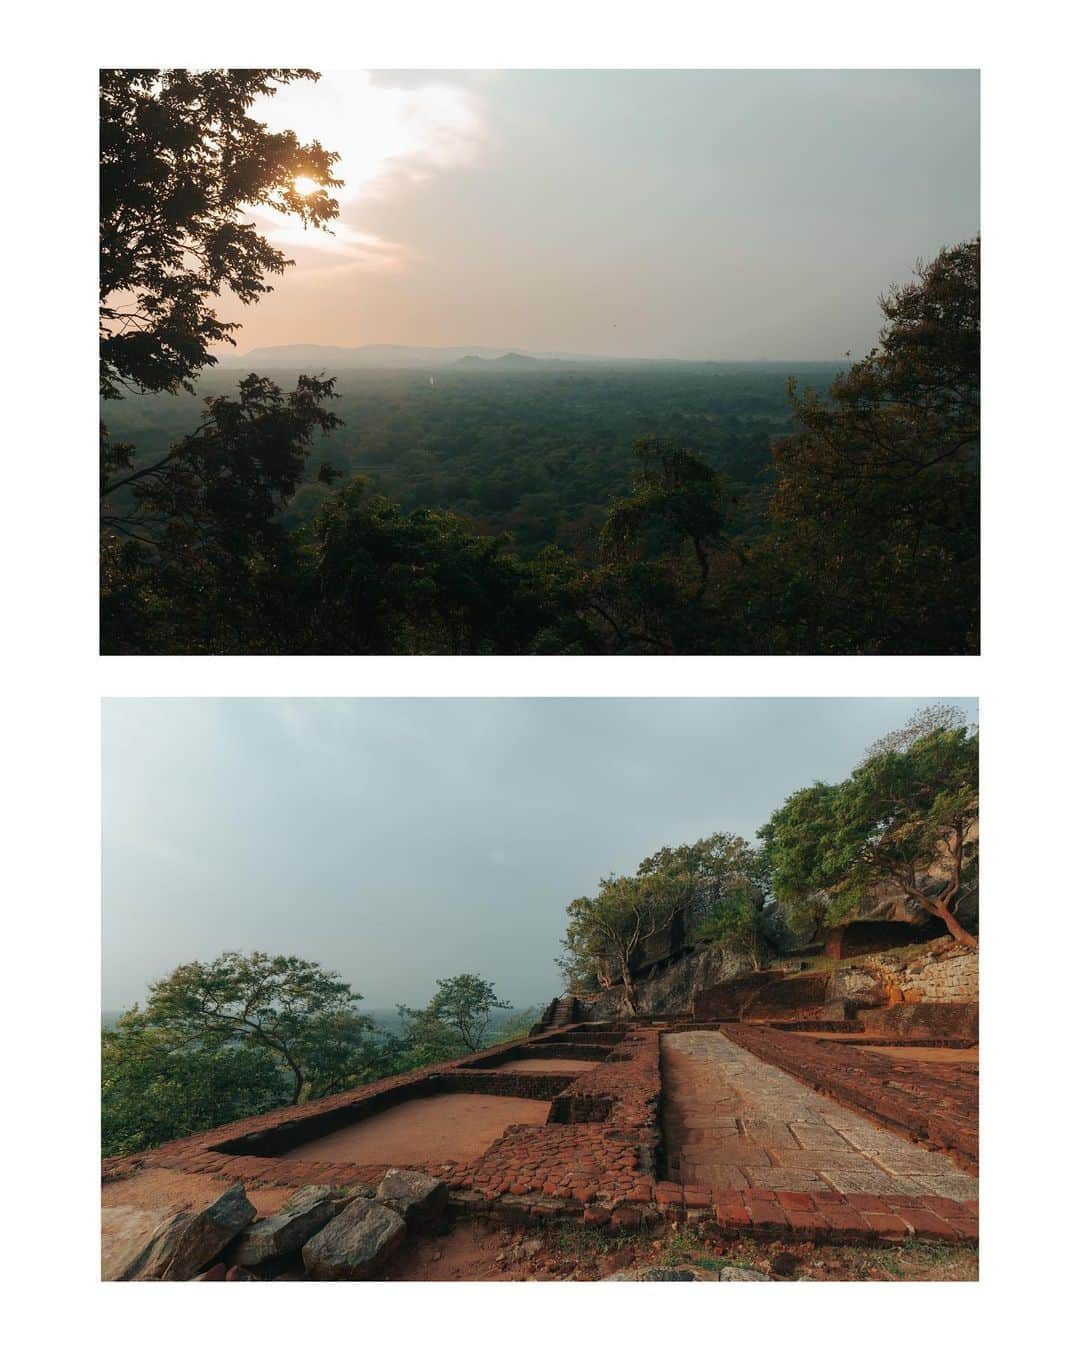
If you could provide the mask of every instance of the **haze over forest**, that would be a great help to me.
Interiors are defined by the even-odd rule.
[[[269,213],[255,218],[296,263],[255,307],[225,299],[221,316],[243,323],[239,351],[290,344],[464,346],[619,357],[742,360],[833,360],[871,347],[881,322],[874,298],[909,273],[913,262],[978,231],[978,73],[974,71],[622,71],[324,72],[317,85],[296,84],[256,103],[251,115],[340,151],[341,213],[330,236]]]
[[[472,655],[961,654],[979,650],[980,241],[977,71],[815,71],[323,72],[290,70],[102,71],[101,388],[101,652],[108,654]]]

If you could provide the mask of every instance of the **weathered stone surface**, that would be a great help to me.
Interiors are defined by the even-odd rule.
[[[638,1010],[642,1015],[690,1015],[697,995],[703,990],[751,972],[753,967],[750,958],[739,953],[731,953],[714,946],[675,961],[670,967],[652,978],[641,981],[635,991]],[[604,1020],[623,1014],[622,994],[618,988],[606,991],[590,1001],[588,1008],[588,1020]]]
[[[406,1226],[399,1214],[382,1204],[365,1198],[355,1199],[302,1247],[304,1266],[313,1278],[324,1280],[360,1280],[370,1277],[405,1238]]]
[[[392,1169],[386,1175],[375,1192],[375,1199],[400,1214],[411,1227],[433,1220],[446,1209],[450,1191],[444,1181],[434,1179],[421,1172]]]
[[[174,1211],[166,1208],[144,1209],[129,1205],[108,1205],[101,1209],[101,1280],[112,1281],[129,1277],[126,1272],[134,1266],[156,1232],[172,1220]]]
[[[297,1251],[344,1207],[346,1200],[336,1200],[329,1186],[307,1186],[297,1191],[277,1214],[255,1223],[242,1234],[232,1254],[233,1262],[238,1266],[253,1267]]]
[[[729,1282],[734,1281],[770,1281],[768,1275],[752,1269],[736,1266],[728,1266],[720,1271],[719,1281]]]
[[[246,1196],[243,1185],[238,1182],[207,1207],[197,1212],[182,1212],[171,1215],[160,1225],[126,1268],[112,1277],[124,1280],[190,1280],[217,1255],[249,1224],[256,1211]]]

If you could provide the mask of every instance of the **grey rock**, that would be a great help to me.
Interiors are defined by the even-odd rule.
[[[405,1223],[397,1213],[380,1203],[364,1198],[354,1200],[303,1246],[302,1255],[305,1268],[313,1278],[325,1280],[360,1280],[370,1277],[404,1239],[406,1230]]]
[[[128,1267],[116,1277],[125,1280],[190,1280],[207,1265],[250,1223],[256,1212],[246,1195],[243,1185],[238,1182],[201,1211],[175,1213],[163,1222]]]
[[[411,1227],[437,1218],[445,1209],[450,1194],[445,1182],[431,1178],[423,1173],[405,1170],[391,1169],[386,1174],[375,1193],[375,1199],[400,1214]]]
[[[297,1251],[344,1207],[345,1200],[336,1198],[329,1186],[307,1186],[297,1191],[276,1215],[256,1222],[241,1235],[232,1256],[234,1265],[251,1268]]]
[[[718,1281],[770,1281],[769,1276],[756,1270],[735,1266],[727,1266],[721,1270]]]

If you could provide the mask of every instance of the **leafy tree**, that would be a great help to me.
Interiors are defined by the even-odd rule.
[[[793,402],[799,430],[773,447],[778,481],[771,511],[782,571],[791,577],[786,602],[801,621],[800,648],[816,652],[965,653],[978,649],[978,459],[980,416],[979,240],[943,250],[930,264],[917,266],[917,280],[892,290],[880,302],[886,320],[878,346],[833,383],[828,401],[809,391]]]
[[[105,1156],[122,1155],[157,1146],[164,1142],[284,1105],[291,1099],[288,1081],[271,1052],[253,1045],[206,1047],[191,1044],[186,1036],[158,1028],[140,1028],[123,1022],[119,1028],[102,1034],[102,1151]]]
[[[955,911],[977,882],[978,738],[965,727],[931,730],[902,749],[886,749],[867,758],[844,783],[833,786],[819,784],[790,798],[761,831],[778,898],[799,902],[823,894],[828,897],[827,917],[832,921],[853,909],[869,891],[887,881],[899,885],[909,904],[942,921],[955,940],[973,948],[978,942],[962,925]]]
[[[105,652],[212,652],[289,650],[295,646],[295,562],[293,545],[279,518],[303,474],[312,437],[337,425],[339,420],[322,405],[333,393],[333,382],[300,375],[296,390],[286,395],[272,382],[253,374],[240,381],[238,399],[219,396],[207,399],[201,425],[159,458],[136,467],[132,445],[103,442],[100,494],[104,540],[102,559],[102,647]]]
[[[436,992],[426,1008],[419,1011],[399,1006],[399,1011],[414,1037],[418,1035],[436,1043],[438,1035],[448,1033],[456,1052],[474,1053],[483,1047],[493,1010],[511,1008],[511,1004],[497,999],[492,983],[472,974],[463,974],[436,981]]]
[[[901,727],[885,735],[873,743],[866,752],[863,763],[891,751],[904,752],[919,740],[937,731],[950,731],[968,727],[967,718],[961,709],[952,705],[939,703],[928,705],[920,709]]]
[[[568,906],[569,923],[563,943],[564,955],[558,962],[571,988],[583,991],[591,987],[609,988],[621,982],[625,1008],[635,1013],[634,968],[652,938],[671,932],[677,920],[686,928],[701,920],[715,904],[739,894],[749,894],[754,884],[754,864],[751,849],[737,836],[719,832],[695,843],[674,848],[666,847],[642,861],[635,876],[609,877],[601,882],[596,895],[579,897]]]
[[[246,305],[272,289],[265,277],[281,274],[290,263],[243,214],[259,207],[298,217],[307,226],[324,229],[339,211],[327,190],[341,185],[331,172],[339,156],[316,143],[301,144],[293,132],[272,133],[249,115],[253,101],[295,81],[319,79],[313,70],[283,69],[103,70],[100,77],[100,331],[102,395],[114,399],[124,390],[190,389],[194,373],[215,361],[209,346],[232,338],[238,324],[222,322],[210,303],[228,289]],[[299,191],[299,178],[317,186],[312,191]]]
[[[227,290],[248,305],[272,288],[266,279],[291,265],[244,214],[263,207],[325,229],[339,209],[327,190],[340,184],[330,171],[338,156],[315,142],[303,146],[293,132],[273,133],[248,115],[254,100],[296,80],[317,80],[317,73],[300,69],[192,70],[104,70],[101,75],[101,172],[100,375],[103,398],[116,400],[125,392],[192,391],[195,373],[216,362],[209,346],[232,339],[237,324],[220,321],[212,302]],[[291,542],[277,518],[300,483],[312,434],[339,424],[321,405],[332,393],[332,382],[303,377],[288,398],[271,382],[253,375],[240,384],[239,398],[211,397],[201,426],[162,455],[148,458],[132,444],[101,435],[102,649],[107,652],[269,652],[296,649],[296,639],[283,618],[296,619]]]
[[[760,970],[768,954],[767,930],[761,899],[750,893],[732,895],[714,904],[701,923],[696,934],[698,939],[750,957],[754,970]]]
[[[533,635],[551,619],[551,611],[530,570],[508,552],[506,538],[482,538],[453,514],[422,509],[409,512],[372,491],[362,476],[327,498],[316,515],[307,554],[308,610],[313,616],[312,650],[325,653],[500,654],[526,650]]]
[[[713,649],[720,614],[716,610],[720,561],[738,556],[730,536],[736,497],[729,479],[693,452],[651,436],[636,441],[631,495],[612,502],[599,534],[600,566],[593,572],[590,609],[609,629],[618,651],[654,653]]]
[[[169,976],[151,985],[144,1010],[135,1009],[123,1019],[132,1029],[168,1032],[176,1042],[206,1050],[257,1049],[270,1056],[290,1078],[292,1102],[341,1087],[353,1080],[368,1080],[372,1067],[372,1048],[368,1038],[376,1029],[370,1019],[353,1011],[353,1004],[362,999],[346,982],[312,962],[295,957],[229,952],[208,963],[194,962],[177,967]]]

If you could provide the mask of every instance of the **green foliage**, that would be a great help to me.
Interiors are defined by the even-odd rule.
[[[980,420],[979,240],[944,249],[931,264],[919,267],[916,282],[894,289],[880,302],[886,321],[878,347],[834,382],[827,401],[810,391],[793,402],[799,432],[776,445],[777,489],[772,503],[774,563],[793,580],[788,599],[800,622],[800,650],[906,654],[971,652],[978,648],[978,460]]]
[[[291,1098],[290,1083],[269,1051],[254,1045],[202,1047],[167,1030],[129,1026],[102,1034],[102,1151],[105,1156],[122,1155],[150,1148],[180,1137],[287,1104]]]
[[[448,1058],[476,1052],[483,1047],[493,1011],[497,1009],[510,1009],[511,1004],[497,999],[492,983],[472,974],[463,974],[437,981],[437,991],[425,1009],[419,1010],[399,1006],[399,1013],[408,1029],[409,1038],[414,1044],[440,1050],[448,1044],[453,1052],[441,1055]]]
[[[714,907],[756,894],[757,872],[753,854],[745,841],[731,834],[717,833],[688,846],[666,847],[642,861],[634,877],[609,877],[601,881],[595,896],[582,896],[567,905],[569,921],[559,965],[570,989],[581,992],[610,987],[621,981],[627,1010],[634,1010],[634,966],[649,940],[671,930],[674,923],[681,923],[684,933],[693,929]]]
[[[131,445],[112,443],[103,433],[101,478],[102,570],[102,649],[108,653],[274,651],[293,649],[297,638],[295,546],[280,522],[280,513],[300,481],[312,436],[338,423],[322,404],[333,395],[333,382],[301,376],[295,391],[286,395],[272,382],[251,374],[239,384],[239,398],[208,398],[201,424],[160,459],[134,468]]]
[[[267,207],[322,229],[336,216],[334,154],[250,118],[253,100],[315,71],[107,70],[101,76],[102,147],[100,336],[102,392],[116,416],[101,445],[102,651],[112,654],[631,654],[965,652],[977,650],[979,242],[949,249],[884,299],[882,344],[833,383],[828,400],[809,392],[785,406],[775,371],[713,365],[487,374],[349,376],[348,426],[324,408],[335,382],[302,373],[292,394],[253,374],[232,389],[210,383],[202,422],[192,431],[194,378],[239,325],[221,321],[212,304],[225,291],[254,304],[290,262],[243,215]],[[329,437],[326,462],[308,462],[315,433]],[[310,195],[295,190],[298,175],[320,184]],[[125,390],[169,398],[123,400]]]
[[[246,305],[271,289],[265,276],[282,273],[289,262],[242,215],[253,207],[269,208],[320,229],[338,214],[337,202],[325,191],[341,184],[330,172],[338,157],[315,142],[303,146],[293,132],[271,133],[247,114],[254,100],[296,80],[318,80],[315,71],[295,69],[227,70],[139,69],[100,72],[100,308],[101,385],[104,398],[117,398],[123,389],[174,391],[189,387],[194,372],[215,361],[208,347],[228,340],[239,324],[222,322],[209,303],[227,289]],[[302,196],[294,186],[299,175],[319,184],[319,190]]]
[[[790,797],[759,832],[777,898],[799,905],[825,905],[821,916],[832,923],[852,912],[874,887],[888,881],[898,885],[911,905],[941,919],[959,942],[975,944],[954,915],[959,902],[975,887],[977,874],[978,737],[964,725],[933,725],[943,718],[916,718],[911,737],[886,738],[885,747],[871,753],[845,782],[832,786],[819,783]]]
[[[168,1033],[175,1040],[204,1050],[257,1049],[268,1055],[290,1077],[293,1102],[375,1076],[383,1054],[370,1038],[374,1029],[370,1020],[352,1010],[360,996],[336,975],[300,958],[229,952],[208,963],[192,961],[151,986],[144,1010],[135,1009],[122,1020],[125,1028]]]

